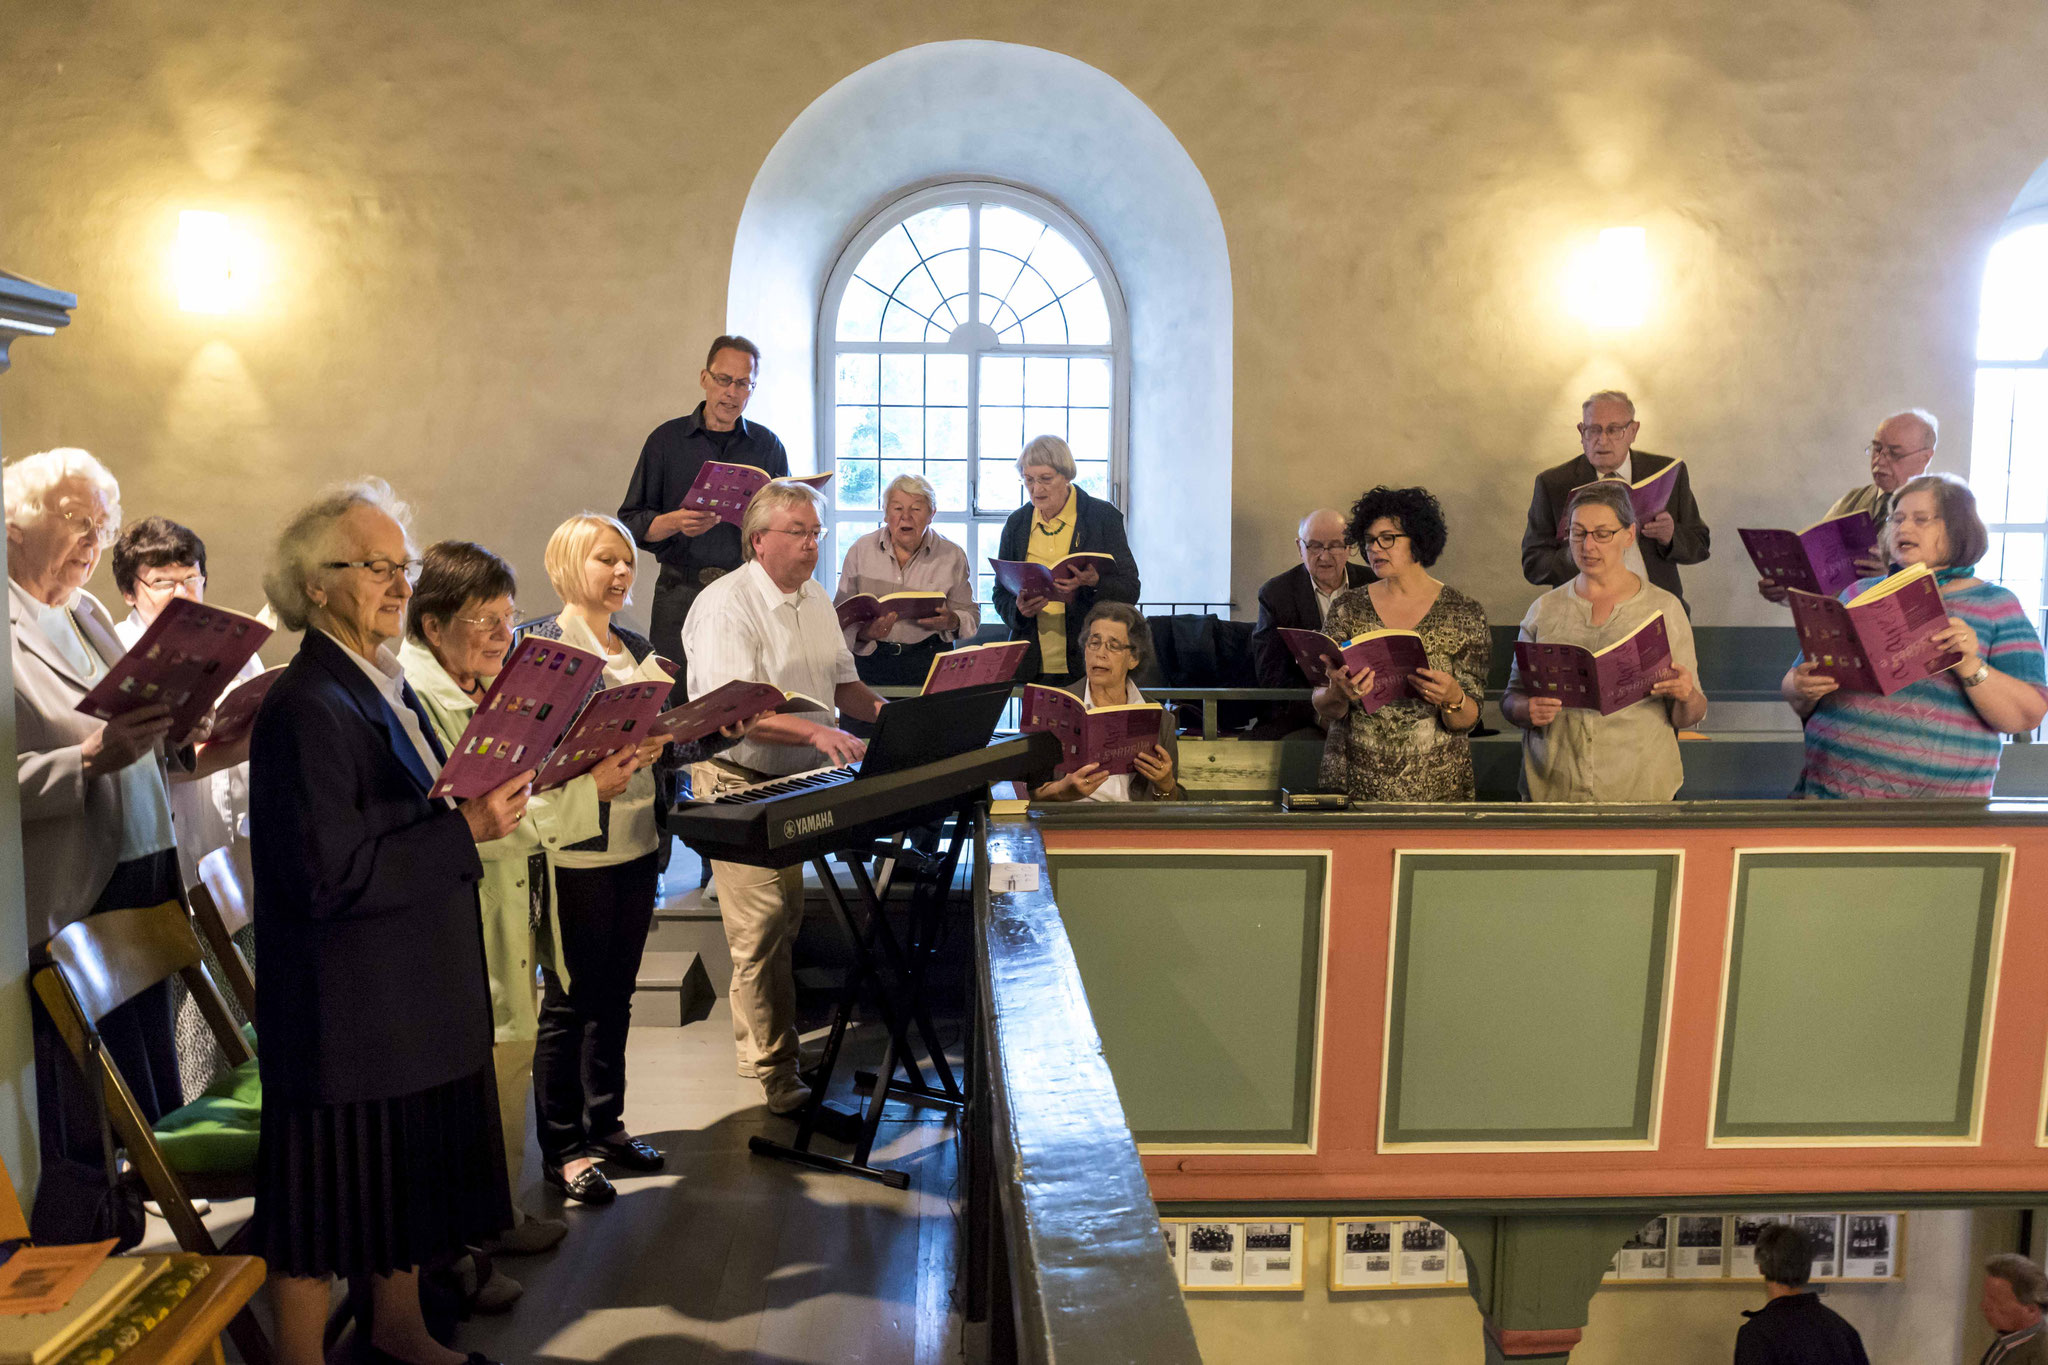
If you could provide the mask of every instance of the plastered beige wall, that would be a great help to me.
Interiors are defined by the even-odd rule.
[[[1483,1359],[1481,1316],[1467,1292],[1450,1290],[1329,1293],[1327,1223],[1311,1223],[1305,1271],[1306,1291],[1295,1293],[1194,1293],[1185,1297],[1204,1360],[1212,1365],[1317,1365],[1340,1360],[1370,1360],[1376,1365],[1478,1365]],[[1976,1268],[1993,1251],[2013,1248],[2011,1213],[1922,1212],[1910,1215],[1905,1280],[1892,1285],[1834,1285],[1825,1301],[1858,1328],[1874,1365],[1963,1365],[1977,1360],[1990,1339],[1975,1316]],[[1593,1298],[1581,1345],[1570,1356],[1575,1365],[1727,1365],[1744,1311],[1764,1303],[1761,1285],[1732,1283],[1603,1287]]]
[[[1455,536],[1440,571],[1511,620],[1529,600],[1514,551],[1532,469],[1570,454],[1577,396],[1616,383],[1640,396],[1646,448],[1687,456],[1721,550],[1690,591],[1702,621],[1765,621],[1732,531],[1800,518],[1861,477],[1857,447],[1880,412],[1917,401],[1949,418],[1943,465],[1964,464],[1977,269],[2008,203],[2048,148],[2048,11],[2031,0],[1698,0],[1229,4],[1128,0],[1115,4],[793,0],[741,10],[696,3],[319,3],[14,0],[0,25],[0,261],[82,295],[67,344],[29,351],[0,396],[15,452],[68,441],[100,451],[123,479],[129,511],[172,514],[211,537],[217,593],[252,603],[260,543],[283,509],[324,479],[367,468],[387,473],[421,506],[423,534],[475,536],[510,554],[541,606],[540,547],[559,515],[583,504],[612,507],[644,432],[691,403],[701,341],[719,328],[732,232],[754,170],[790,118],[849,71],[911,43],[975,36],[1051,47],[1103,68],[1148,102],[1180,139],[1214,191],[1230,242],[1236,305],[1233,595],[1247,606],[1259,579],[1287,563],[1297,512],[1377,480],[1427,482],[1445,498]],[[163,261],[183,207],[226,208],[254,222],[275,258],[273,284],[251,314],[218,320],[177,312]],[[1658,294],[1651,320],[1630,334],[1596,335],[1561,310],[1555,282],[1573,244],[1617,222],[1647,226]]]

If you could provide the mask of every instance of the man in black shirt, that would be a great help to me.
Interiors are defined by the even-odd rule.
[[[789,474],[786,452],[780,440],[767,428],[744,421],[742,416],[756,384],[760,357],[759,347],[744,337],[723,335],[713,340],[699,381],[706,399],[691,414],[662,423],[648,436],[617,514],[641,547],[656,555],[660,565],[651,611],[651,638],[657,652],[686,668],[680,629],[701,588],[744,563],[738,528],[707,511],[681,510],[681,503],[705,460],[754,466],[777,478]],[[677,696],[686,695],[686,674],[677,680]]]
[[[1770,1223],[1759,1233],[1755,1249],[1756,1268],[1765,1280],[1768,1301],[1762,1309],[1744,1311],[1747,1320],[1737,1332],[1734,1365],[1870,1365],[1858,1333],[1845,1319],[1823,1304],[1808,1286],[1813,1262],[1813,1243],[1805,1232],[1787,1223]]]

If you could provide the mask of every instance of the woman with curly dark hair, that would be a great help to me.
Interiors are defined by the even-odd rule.
[[[1405,695],[1366,714],[1359,709],[1360,699],[1373,691],[1374,677],[1369,667],[1350,673],[1337,669],[1313,695],[1316,714],[1327,731],[1321,784],[1363,801],[1474,801],[1476,793],[1467,733],[1477,725],[1489,659],[1489,631],[1481,604],[1434,578],[1428,571],[1446,547],[1447,528],[1439,501],[1426,489],[1376,486],[1361,496],[1351,509],[1347,528],[1378,580],[1343,592],[1332,606],[1327,631],[1340,640],[1387,628],[1419,633],[1431,666],[1411,673]]]

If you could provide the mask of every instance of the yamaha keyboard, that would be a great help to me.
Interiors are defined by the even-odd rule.
[[[1041,732],[1004,740],[961,755],[865,778],[850,768],[825,769],[770,780],[723,794],[712,801],[679,803],[671,812],[667,829],[695,851],[711,858],[767,867],[788,867],[839,849],[860,846],[944,815],[965,795],[998,781],[1042,779],[1060,761],[1061,745],[1051,734]]]

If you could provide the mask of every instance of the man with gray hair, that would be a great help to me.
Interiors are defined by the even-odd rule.
[[[2044,1307],[2048,1307],[2048,1275],[2029,1258],[2011,1253],[1992,1256],[1985,1264],[1985,1280],[1979,1306],[1985,1320],[1998,1336],[1981,1359],[1981,1365],[2048,1365],[2048,1320],[2044,1320]]]
[[[1570,582],[1579,572],[1562,532],[1565,509],[1573,489],[1604,478],[1634,484],[1674,463],[1670,458],[1632,448],[1640,428],[1631,398],[1619,390],[1604,390],[1590,395],[1583,403],[1578,432],[1583,452],[1573,459],[1543,471],[1536,478],[1521,552],[1526,581],[1554,587]],[[1684,601],[1678,567],[1704,562],[1710,555],[1710,530],[1702,519],[1690,486],[1688,468],[1681,464],[1665,511],[1641,522],[1636,544],[1627,552],[1627,568]]]
[[[1305,516],[1298,525],[1296,542],[1300,563],[1267,580],[1258,591],[1258,620],[1251,640],[1259,687],[1308,689],[1310,684],[1279,633],[1282,628],[1323,630],[1337,594],[1374,581],[1371,569],[1350,559],[1352,548],[1342,513],[1328,508],[1317,508]],[[1268,725],[1284,723],[1290,730],[1315,726],[1314,710],[1305,702],[1287,705],[1282,713],[1269,717]]]
[[[1939,444],[1939,421],[1932,413],[1919,407],[1891,414],[1880,423],[1866,449],[1872,482],[1843,494],[1824,514],[1823,521],[1856,512],[1868,513],[1881,532],[1898,489],[1927,470]],[[1867,576],[1883,576],[1890,568],[1875,546],[1857,562],[1858,571]],[[1788,591],[1766,579],[1759,579],[1759,593],[1768,600],[1783,604]]]

